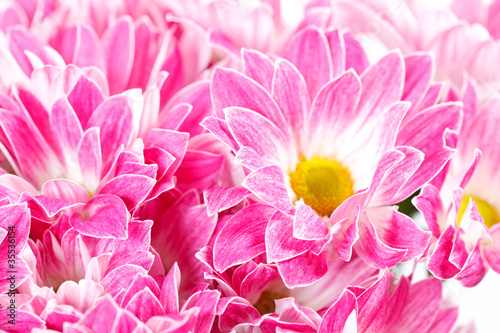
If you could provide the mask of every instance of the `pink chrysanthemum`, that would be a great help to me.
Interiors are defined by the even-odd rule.
[[[457,146],[458,152],[451,162],[448,169],[430,184],[424,186],[420,195],[414,199],[415,205],[423,214],[436,242],[431,248],[427,267],[436,276],[442,279],[455,278],[465,286],[472,287],[480,282],[490,267],[500,273],[499,257],[500,251],[500,199],[496,190],[500,179],[498,172],[498,138],[497,129],[500,124],[499,112],[500,100],[496,97],[479,109],[474,92],[474,86],[470,85],[471,93],[464,98],[471,109],[468,122],[464,124]]]
[[[420,90],[422,95],[427,88],[415,86],[404,87],[404,61],[398,53],[391,53],[364,71],[360,77],[352,70],[345,72],[343,37],[338,31],[330,31],[326,34],[311,28],[303,31],[294,39],[284,56],[291,60],[279,59],[273,63],[270,59],[255,51],[244,51],[245,75],[226,69],[216,69],[212,83],[212,97],[217,117],[208,118],[201,124],[235,151],[236,161],[247,168],[247,175],[240,188],[214,188],[204,193],[210,213],[232,206],[251,194],[277,209],[256,228],[244,231],[238,226],[228,223],[215,242],[214,263],[219,272],[265,251],[269,263],[275,262],[289,287],[311,283],[325,274],[328,252],[349,261],[353,245],[358,255],[377,268],[391,267],[399,262],[417,258],[426,247],[429,235],[418,228],[411,219],[388,206],[404,199],[439,172],[454,151],[442,143],[447,128],[457,129],[460,109],[458,105],[444,104],[415,112],[403,127],[399,126],[409,108],[409,103],[401,102],[403,91]],[[427,134],[438,138],[438,142],[415,140],[416,124],[432,120]],[[258,248],[245,248],[251,240],[261,242]],[[454,122],[434,115],[441,112],[448,113]],[[241,249],[228,250],[236,238]],[[298,280],[296,270],[309,270]],[[406,146],[394,147],[396,142]]]

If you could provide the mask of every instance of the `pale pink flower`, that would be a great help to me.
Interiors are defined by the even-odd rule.
[[[217,243],[214,248],[214,265],[220,272],[266,251],[268,263],[275,263],[289,288],[312,283],[326,273],[325,259],[329,251],[348,261],[353,248],[364,260],[378,268],[391,267],[398,263],[418,257],[426,247],[429,235],[418,228],[412,220],[389,206],[404,199],[436,175],[453,154],[453,150],[442,142],[451,121],[455,131],[460,119],[460,105],[447,103],[418,111],[406,125],[399,126],[410,106],[408,102],[401,102],[403,92],[414,89],[424,95],[428,87],[410,82],[406,88],[404,61],[400,53],[391,53],[363,71],[360,78],[353,70],[345,71],[345,52],[342,34],[335,30],[325,33],[309,27],[295,37],[284,56],[291,60],[279,59],[275,62],[255,51],[243,51],[245,75],[226,69],[216,69],[212,83],[212,97],[216,116],[205,119],[201,124],[234,150],[237,162],[248,168],[248,174],[240,187],[210,189],[204,193],[209,213],[225,210],[252,194],[273,207],[251,230],[243,231],[244,219],[256,219],[251,213],[225,226],[227,234],[219,234],[219,242],[235,249],[230,252],[220,252]],[[326,182],[336,178],[330,185],[336,192],[319,192],[317,197],[307,186],[306,181]],[[434,124],[425,128],[425,137],[436,137],[437,141],[415,139],[414,133],[423,130],[421,124],[430,121]],[[440,112],[450,113],[448,119],[433,117]],[[296,274],[304,268],[309,274]],[[249,248],[250,244],[260,244],[255,248]],[[395,141],[404,146],[395,147]]]
[[[431,183],[424,186],[420,195],[414,199],[415,206],[423,213],[426,222],[436,241],[429,251],[428,269],[437,277],[442,279],[455,278],[465,286],[472,287],[480,282],[490,267],[500,274],[499,256],[500,252],[499,223],[500,199],[497,192],[500,179],[498,172],[498,135],[500,100],[495,97],[482,107],[479,106],[473,83],[470,83],[462,98],[467,106],[468,121],[464,125],[457,145],[458,153],[451,161],[448,169]]]
[[[485,27],[471,19],[470,24],[454,14],[449,7],[436,5],[436,1],[371,1],[359,0],[353,1],[335,0],[332,5],[328,2],[321,2],[317,10],[322,8],[324,13],[330,11],[331,24],[337,27],[346,27],[355,33],[365,37],[366,44],[369,49],[375,50],[382,46],[382,52],[376,50],[373,56],[377,56],[385,51],[398,48],[405,54],[417,51],[428,51],[433,53],[436,63],[436,80],[450,80],[456,90],[462,86],[464,74],[471,76],[477,80],[481,87],[481,94],[487,97],[497,90],[500,80],[500,72],[496,65],[500,57],[500,53],[498,44]],[[476,2],[467,2],[466,8],[475,8]],[[477,7],[473,10],[467,10],[469,15],[476,16]],[[464,4],[467,1],[455,1]]]

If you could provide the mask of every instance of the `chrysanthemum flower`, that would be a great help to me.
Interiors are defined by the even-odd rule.
[[[417,51],[427,51],[433,53],[436,63],[436,80],[450,80],[456,90],[461,88],[465,72],[479,82],[481,89],[481,95],[488,96],[492,95],[493,90],[497,90],[500,80],[500,72],[496,65],[500,56],[498,45],[484,26],[476,23],[472,19],[471,24],[457,16],[449,7],[437,4],[433,1],[371,1],[359,0],[353,1],[335,0],[332,7],[329,2],[317,2],[325,12],[330,11],[333,25],[337,27],[347,27],[352,31],[365,37],[367,47],[374,51],[373,56],[379,56],[392,49],[400,49],[405,54]],[[467,11],[468,15],[475,16],[479,6],[468,1],[466,7],[475,9]],[[466,0],[453,2],[465,4]]]
[[[48,66],[34,71],[31,83],[46,87],[38,90],[14,86],[9,99],[3,98],[0,118],[2,150],[18,177],[8,174],[2,174],[2,198],[7,198],[13,202],[28,202],[33,217],[41,223],[32,224],[32,235],[35,239],[42,236],[44,232],[63,210],[72,217],[70,224],[87,236],[126,238],[129,215],[143,202],[154,198],[174,186],[173,174],[178,167],[186,150],[188,134],[160,129],[151,130],[144,141],[137,139],[142,109],[142,95],[134,90],[108,98],[93,77],[102,78],[97,69],[88,69],[89,74],[71,65],[64,69]],[[106,220],[110,214],[116,218]]]
[[[399,125],[410,105],[401,101],[404,84],[404,61],[399,53],[391,53],[364,71],[360,78],[353,70],[345,71],[342,35],[335,31],[324,33],[312,28],[303,31],[294,39],[285,55],[290,61],[280,58],[274,63],[268,58],[254,51],[244,51],[245,75],[226,69],[216,69],[212,83],[212,97],[217,117],[206,118],[202,124],[236,153],[236,161],[249,169],[241,187],[227,189],[217,188],[204,192],[210,213],[224,209],[252,194],[277,210],[251,230],[243,232],[239,224],[228,223],[225,227],[227,233],[215,242],[214,262],[218,272],[266,251],[268,263],[275,262],[289,287],[311,283],[326,273],[325,259],[330,251],[345,260],[349,260],[353,244],[358,255],[375,267],[384,268],[418,257],[426,247],[429,235],[418,228],[411,219],[388,206],[405,198],[437,174],[454,152],[443,143],[443,134],[450,123],[442,117],[428,117],[440,111],[448,113],[451,119],[459,119],[460,106],[452,104],[444,104],[423,111],[400,131]],[[402,142],[417,130],[413,125],[421,121],[434,121],[427,133],[438,138],[438,143],[418,140],[417,148],[407,146],[395,147],[396,138]],[[229,242],[242,249],[219,253],[219,245]],[[297,278],[297,270],[309,268],[302,281]],[[262,242],[257,248],[246,248],[252,238],[251,244]]]
[[[329,261],[328,274],[321,280],[307,287],[290,289],[285,286],[275,265],[265,263],[265,256],[260,256],[223,272],[219,272],[215,269],[213,259],[213,251],[211,247],[206,247],[196,255],[210,269],[205,277],[212,280],[213,287],[222,292],[222,296],[218,309],[219,323],[218,327],[222,332],[237,331],[251,331],[258,327],[264,331],[277,327],[284,328],[301,328],[309,331],[313,327],[317,327],[325,310],[334,303],[347,285],[359,285],[370,280],[376,274],[378,270],[368,265],[358,258],[354,259],[347,263],[338,258]],[[262,204],[260,209],[267,209]]]
[[[420,195],[414,199],[415,205],[423,214],[431,232],[437,241],[431,248],[427,267],[437,277],[442,279],[455,278],[465,286],[472,287],[480,282],[490,267],[500,274],[500,263],[498,259],[500,252],[500,205],[497,190],[500,179],[497,166],[498,158],[497,143],[499,139],[497,129],[500,124],[499,112],[500,102],[499,98],[494,98],[478,111],[473,107],[470,121],[465,124],[458,142],[458,153],[452,160],[447,171],[429,185],[425,185]],[[476,101],[468,105],[479,105]]]

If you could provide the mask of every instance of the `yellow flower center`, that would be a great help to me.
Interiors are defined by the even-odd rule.
[[[298,199],[303,198],[304,202],[317,212],[321,216],[329,216],[339,205],[353,194],[353,181],[351,180],[349,171],[339,163],[333,160],[315,157],[309,160],[302,158],[296,166],[295,172],[290,173],[290,184]]]
[[[458,221],[461,220],[469,203],[469,200],[471,197],[476,204],[479,212],[483,218],[485,225],[489,228],[500,221],[499,215],[495,208],[485,201],[476,197],[464,195],[459,209],[458,216]]]

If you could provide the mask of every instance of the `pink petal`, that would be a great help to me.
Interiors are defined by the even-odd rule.
[[[309,110],[311,102],[307,89],[307,85],[299,71],[290,63],[284,59],[280,59],[275,63],[274,76],[272,82],[272,95],[274,99],[283,113],[292,130],[292,133],[301,134],[305,129],[307,118],[307,113]],[[298,140],[298,136],[294,139]]]
[[[248,206],[240,211],[231,218],[220,232],[214,244],[214,266],[217,271],[222,272],[234,265],[243,263],[266,251],[264,239],[266,227],[271,216],[276,211],[272,207],[260,204]]]
[[[288,214],[294,214],[295,209],[289,199],[287,190],[285,186],[283,172],[279,166],[274,165],[270,165],[254,171],[248,175],[242,183],[242,186],[250,190],[254,194],[265,202]]]
[[[137,318],[143,322],[145,322],[154,316],[160,316],[164,315],[164,312],[162,306],[156,297],[147,286],[146,288],[134,295],[134,296],[127,305],[126,309],[133,313]]]
[[[100,138],[102,154],[103,175],[108,171],[121,145],[127,146],[132,132],[132,110],[128,99],[124,96],[117,96],[108,99],[99,105],[90,118],[87,125],[89,127],[96,127],[100,128]]]
[[[83,135],[83,131],[75,112],[65,97],[55,102],[52,108],[52,111],[50,115],[50,123],[60,148],[63,159],[65,159],[68,167],[76,167],[71,163],[75,164],[78,162],[71,160],[73,156],[77,151],[78,145]]]
[[[492,268],[496,272],[500,273],[500,227],[497,226],[490,229],[490,236],[492,239],[492,243],[486,245],[482,247],[483,252],[486,260]]]
[[[298,239],[293,237],[293,217],[278,211],[271,217],[266,229],[266,246],[267,262],[271,263],[290,259],[299,255],[303,254],[310,249],[314,245],[315,241],[307,241]]]
[[[404,260],[407,251],[393,248],[383,243],[377,234],[372,221],[370,219],[365,213],[360,216],[360,221],[358,225],[359,229],[359,240],[355,243],[354,248],[357,254],[366,262],[371,265],[380,269],[391,267]]]
[[[224,166],[224,156],[220,154],[216,154],[208,152],[202,151],[188,150],[181,164],[175,174],[178,180],[177,187],[182,191],[186,191],[194,188],[201,192],[206,189],[213,186],[217,181]]]
[[[303,286],[307,286],[319,280],[327,273],[328,269],[326,262],[328,254],[326,251],[318,255],[313,254],[310,250],[305,253],[289,260],[279,262],[276,264],[286,286],[291,289],[292,288]]]
[[[0,124],[14,150],[16,161],[21,172],[25,178],[38,187],[42,185],[43,181],[52,178],[56,178],[51,175],[55,170],[50,171],[51,165],[51,161],[57,163],[57,158],[44,139],[39,135],[37,135],[37,131],[26,123],[23,119],[12,113],[5,110],[0,112]]]
[[[451,226],[444,231],[438,240],[434,251],[431,255],[427,263],[427,269],[435,276],[442,279],[446,279],[451,278],[458,274],[460,270],[457,266],[450,262],[450,256],[453,250],[455,232],[454,228]]]
[[[272,86],[274,67],[272,61],[267,57],[261,53],[255,50],[242,49],[242,55],[244,70],[245,75],[254,80],[262,86],[268,91],[271,91],[271,84]]]
[[[101,180],[102,162],[102,158],[100,142],[100,133],[99,128],[89,128],[84,134],[78,146],[78,158],[83,179],[85,180],[85,185],[88,191],[92,193],[96,190]]]
[[[41,191],[42,195],[52,199],[61,199],[67,201],[73,201],[81,203],[86,203],[89,199],[89,194],[86,189],[79,184],[73,181],[66,179],[56,179],[54,180],[50,180],[43,184]]]
[[[122,175],[112,179],[112,180],[106,183],[98,192],[98,194],[112,194],[117,196],[123,200],[129,211],[134,209],[145,200],[153,188],[156,182],[155,179],[141,175]]]
[[[409,217],[396,211],[391,207],[385,207],[374,210],[370,216],[376,227],[378,237],[387,245],[391,248],[405,250],[407,251],[403,261],[408,261],[412,259],[415,259],[423,253],[427,246],[431,235],[418,227],[416,223]]]
[[[309,27],[298,34],[291,40],[284,57],[294,64],[301,73],[307,84],[311,98],[315,96],[318,91],[332,78],[332,63],[330,51],[328,46],[328,42],[324,34],[315,28]]]
[[[343,37],[345,44],[345,56],[346,62],[345,69],[354,69],[357,74],[363,73],[370,63],[366,54],[363,48],[357,39],[355,39],[351,33],[344,33]]]
[[[177,130],[181,132],[188,132],[192,136],[193,136],[203,133],[203,128],[200,124],[204,118],[212,115],[213,111],[210,90],[210,82],[205,80],[192,83],[175,94],[170,100],[166,107],[167,109],[172,106],[177,104],[184,103],[191,105],[192,109]]]
[[[358,332],[378,332],[383,329],[386,321],[386,315],[388,303],[389,274],[389,270],[384,270],[383,274],[380,279],[358,297],[357,301],[358,303]]]
[[[106,61],[107,73],[111,94],[116,94],[122,92],[125,88],[128,82],[132,69],[134,57],[134,36],[133,23],[130,17],[122,16],[116,22],[111,29],[108,29],[102,38],[103,47]],[[119,53],[115,51],[119,49]]]
[[[304,203],[302,198],[297,205],[297,208],[293,223],[293,237],[304,240],[316,240],[324,238],[328,235],[328,229],[325,225],[322,218],[316,214],[316,212],[309,206]]]
[[[106,194],[97,196],[91,199],[81,211],[73,215],[70,220],[71,225],[81,233],[88,236],[95,237],[124,239],[128,237],[127,227],[128,221],[128,214],[127,209],[122,200],[115,196]]]
[[[474,248],[470,253],[464,266],[459,274],[457,274],[456,278],[463,286],[468,287],[473,287],[477,285],[483,278],[486,275],[487,269],[483,262],[483,260],[478,242]]]
[[[420,194],[411,201],[417,209],[422,213],[425,220],[428,226],[434,237],[439,238],[441,232],[439,222],[444,220],[444,210],[442,202],[440,197],[439,190],[435,187],[431,185],[425,185],[421,190]]]
[[[434,278],[430,278],[419,282],[409,287],[409,293],[402,312],[396,318],[393,313],[388,313],[388,324],[384,332],[393,333],[404,331],[407,332],[422,332],[431,327],[432,323],[438,312],[442,299],[442,282]],[[420,311],[414,311],[417,307]],[[399,302],[395,298],[394,302]]]
[[[385,56],[365,71],[361,76],[361,80],[363,89],[359,105],[360,113],[366,117],[379,115],[391,105],[401,100],[403,91],[404,77],[404,62],[402,56],[399,52],[392,52]]]
[[[356,298],[354,294],[348,290],[344,290],[344,291],[340,297],[327,311],[324,316],[320,326],[317,333],[344,333],[344,327],[348,318],[353,312],[356,313],[357,311],[357,302]]]
[[[251,193],[250,191],[242,187],[232,187],[228,188],[218,187],[213,187],[208,189],[203,192],[204,200],[206,203],[209,216],[227,209],[234,206],[249,196]]]
[[[199,124],[207,130],[212,133],[215,137],[225,144],[234,151],[238,151],[238,144],[235,140],[230,132],[226,122],[220,119],[213,117],[207,117]]]
[[[162,285],[160,297],[159,299],[164,308],[165,314],[179,314],[179,305],[178,292],[181,278],[181,274],[176,262],[172,267],[165,278]]]
[[[77,116],[83,129],[87,129],[87,123],[94,110],[104,101],[104,97],[102,91],[95,83],[82,74],[79,78],[77,83],[69,93],[67,97]]]
[[[332,79],[340,75],[345,71],[346,67],[346,58],[345,45],[343,37],[340,31],[336,29],[337,30],[327,31],[325,34],[328,41],[329,46],[332,59]]]
[[[225,109],[225,113],[229,128],[235,139],[241,147],[247,146],[252,148],[265,159],[278,162],[286,163],[287,159],[287,153],[293,150],[291,139],[287,131],[284,132],[271,122],[257,113],[247,109],[232,107]]]
[[[412,55],[405,58],[405,81],[402,100],[408,101],[412,103],[412,107],[408,113],[411,113],[414,108],[423,97],[427,91],[434,73],[434,65],[432,58],[429,54],[415,54],[417,55]]]
[[[214,73],[211,86],[211,91],[214,110],[217,116],[223,119],[224,115],[223,110],[228,107],[239,107],[252,110],[268,119],[272,122],[279,128],[286,129],[286,123],[283,115],[269,93],[261,86],[254,81],[233,70],[217,68]]]
[[[320,90],[314,100],[309,117],[309,124],[310,130],[309,135],[312,141],[311,146],[319,145],[322,146],[333,141],[337,138],[342,131],[355,123],[358,114],[356,108],[359,101],[361,86],[360,80],[354,71],[350,70],[331,81]]]

